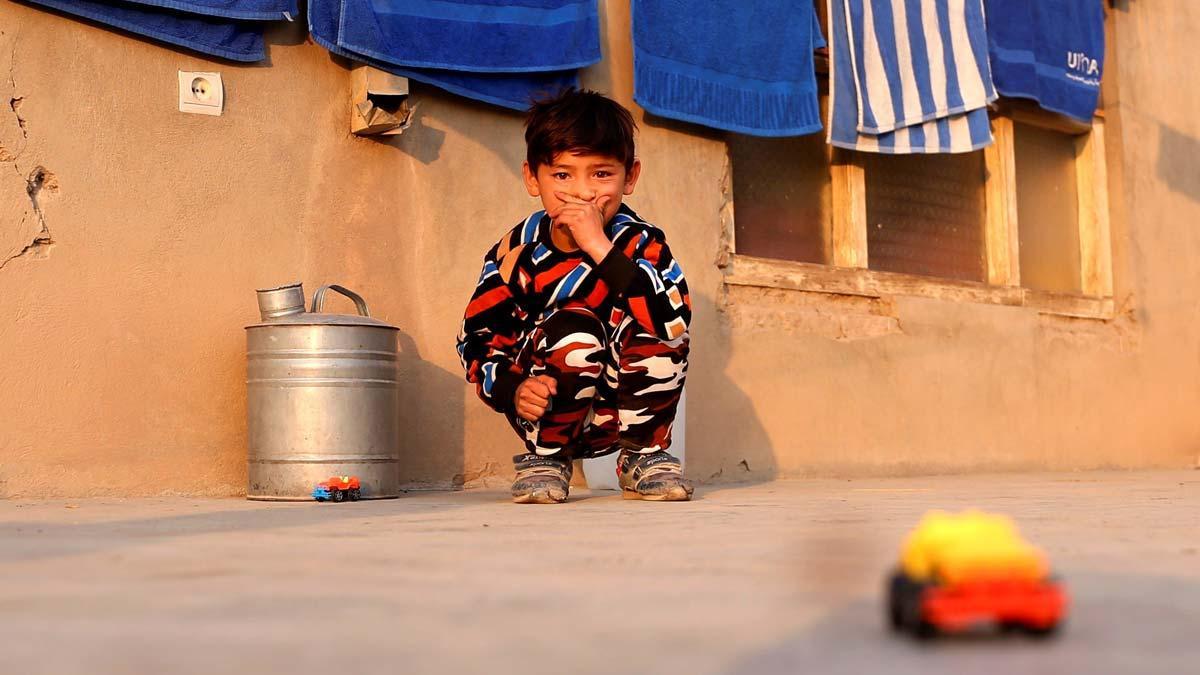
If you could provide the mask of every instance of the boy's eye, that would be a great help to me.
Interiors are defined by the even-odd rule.
[[[611,177],[612,173],[608,171],[601,170],[596,172],[595,176],[599,178],[604,178]]]
[[[559,180],[566,180],[571,176],[565,172],[557,172],[552,174],[552,177]]]

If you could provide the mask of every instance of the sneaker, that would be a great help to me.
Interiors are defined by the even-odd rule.
[[[570,460],[553,456],[542,456],[534,454],[525,454],[514,457],[517,474],[511,490],[514,503],[533,503],[544,504],[561,503],[567,500],[573,468]]]
[[[617,473],[624,498],[657,501],[689,501],[694,490],[691,482],[683,477],[681,464],[676,458],[664,451],[641,454],[623,450],[618,458]]]

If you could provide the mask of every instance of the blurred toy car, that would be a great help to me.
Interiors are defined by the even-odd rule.
[[[312,493],[313,498],[318,501],[330,501],[334,502],[351,501],[358,501],[361,497],[360,480],[355,476],[335,476],[316,485]]]
[[[1012,521],[1006,517],[974,511],[956,515],[940,512],[930,512],[908,537],[902,549],[899,567],[889,579],[887,616],[892,628],[926,638],[941,633],[953,633],[991,622],[1003,629],[1022,629],[1033,635],[1046,636],[1054,634],[1066,617],[1067,597],[1061,582],[1050,573],[1048,562],[1042,552],[1021,539]]]

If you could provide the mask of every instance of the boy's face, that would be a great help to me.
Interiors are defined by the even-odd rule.
[[[615,216],[624,196],[632,194],[640,173],[640,160],[635,160],[631,169],[627,172],[623,163],[612,156],[563,152],[555,156],[552,163],[540,165],[534,174],[526,161],[523,167],[524,180],[528,192],[531,196],[540,197],[545,210],[553,211],[564,202],[555,192],[590,202],[598,202],[603,195],[610,197],[603,210],[605,222]]]

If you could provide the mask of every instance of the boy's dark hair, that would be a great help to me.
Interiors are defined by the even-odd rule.
[[[551,98],[535,101],[527,111],[525,137],[527,145],[527,161],[534,174],[540,165],[552,164],[555,156],[561,152],[584,153],[612,156],[624,164],[627,172],[631,170],[635,159],[634,133],[636,125],[630,112],[618,103],[595,91],[575,89],[571,87]]]

